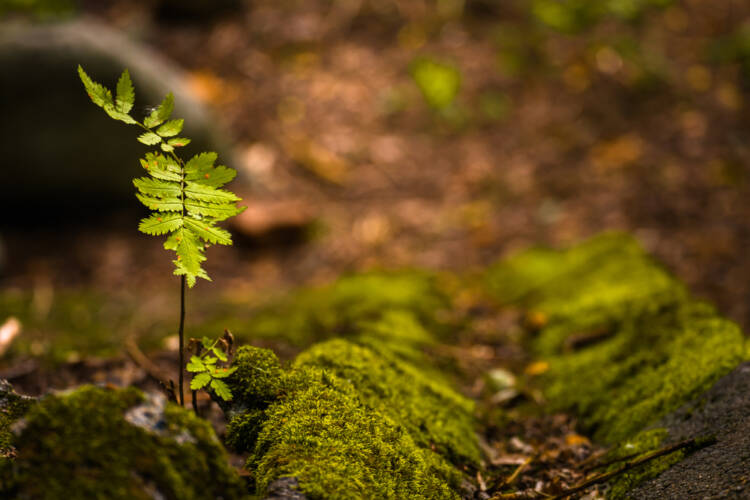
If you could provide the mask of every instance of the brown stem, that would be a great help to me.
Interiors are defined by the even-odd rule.
[[[181,406],[184,406],[183,384],[184,380],[184,332],[185,310],[185,297],[186,279],[183,274],[181,277],[181,297],[180,304],[181,308],[179,330],[179,402]]]
[[[198,415],[197,396],[196,398],[197,393],[196,389],[191,391],[192,399],[192,406],[195,414]]]

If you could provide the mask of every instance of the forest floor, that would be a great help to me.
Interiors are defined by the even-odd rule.
[[[561,33],[528,13],[523,2],[447,2],[442,10],[425,1],[284,2],[257,0],[229,12],[180,12],[173,2],[83,1],[83,12],[131,34],[184,68],[192,91],[210,107],[237,147],[240,168],[252,184],[237,187],[251,206],[235,248],[211,249],[209,271],[217,284],[195,290],[196,308],[214,294],[240,302],[304,285],[325,283],[344,273],[376,268],[478,269],[531,244],[567,245],[603,230],[627,230],[697,294],[718,305],[721,312],[746,327],[750,325],[750,262],[741,250],[750,246],[750,165],[747,54],[740,51],[750,7],[739,2],[684,1],[645,11],[636,22],[609,16]],[[154,312],[164,324],[173,319],[174,285],[161,244],[135,235],[135,222],[122,229],[73,226],[67,243],[50,251],[45,229],[3,234],[11,263],[0,283],[4,290],[32,290],[36,309],[49,312],[51,302],[67,289],[95,290],[102,296],[139,306],[144,316]],[[522,417],[486,431],[498,477],[477,479],[482,483],[504,478],[519,488],[552,490],[581,481],[586,463],[603,451],[577,432],[575,419],[566,414],[531,419]],[[68,353],[65,362],[49,369],[31,360],[7,364],[2,372],[30,394],[95,380],[154,387],[147,371],[173,372],[174,345],[163,351],[144,348],[155,367],[122,356],[91,358]],[[481,399],[484,374],[500,366],[520,374],[531,361],[515,342],[473,336],[451,354],[465,369],[466,392]],[[421,90],[414,77],[421,60],[438,62],[439,79],[449,92]],[[519,317],[488,317],[488,322],[514,324]],[[291,358],[296,351],[280,345],[282,357]],[[459,74],[460,87],[451,94],[453,74]]]

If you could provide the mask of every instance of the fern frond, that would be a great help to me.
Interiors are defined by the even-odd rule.
[[[142,232],[151,235],[160,235],[172,232],[183,226],[183,216],[178,213],[167,213],[165,214],[154,214],[141,220],[138,229]]]
[[[133,184],[143,195],[154,196],[162,198],[179,198],[181,193],[180,185],[175,182],[170,182],[153,178],[138,178],[133,180]]]
[[[116,109],[121,112],[127,114],[132,108],[134,104],[135,92],[128,70],[125,69],[119,79],[116,88]]]
[[[160,126],[156,131],[157,134],[162,137],[171,137],[175,136],[181,132],[183,127],[184,119],[179,119],[177,120],[172,120],[168,121]]]
[[[190,174],[199,170],[212,167],[218,157],[217,153],[213,152],[204,152],[196,155],[191,158],[185,165],[185,173]]]
[[[204,220],[199,220],[189,216],[184,218],[184,225],[202,239],[214,244],[228,245],[232,244],[231,234],[227,231],[214,225],[212,222]]]
[[[195,200],[204,201],[204,202],[221,204],[225,203],[236,202],[241,199],[234,194],[228,191],[214,188],[214,187],[201,184],[195,182],[187,181],[184,190],[186,197]]]
[[[211,280],[201,266],[206,259],[204,252],[204,247],[195,234],[186,228],[182,227],[173,233],[176,241],[176,248],[177,260],[173,261],[176,264],[175,275],[185,275],[189,287],[195,286],[197,276],[209,280]]]
[[[161,124],[169,118],[174,108],[174,95],[170,92],[161,103],[144,121],[144,125],[148,128],[152,128]]]
[[[153,132],[146,132],[138,136],[137,140],[142,143],[148,145],[154,145],[160,143],[162,140],[160,136]]]
[[[174,147],[182,147],[188,145],[191,141],[191,139],[187,138],[179,137],[175,137],[168,140],[168,144]]]
[[[104,86],[94,81],[88,76],[80,65],[78,65],[78,74],[83,83],[88,95],[95,104],[100,107],[110,106],[114,107],[114,104],[111,92]]]
[[[215,166],[197,170],[191,173],[186,173],[186,180],[208,186],[216,187],[220,187],[234,179],[237,173],[236,170],[223,166]]]
[[[185,199],[184,202],[185,207],[190,215],[211,217],[216,221],[220,221],[241,213],[246,207],[239,207],[235,204],[231,204],[227,203],[223,204],[215,204],[189,199]]]
[[[136,196],[141,203],[150,209],[162,212],[182,212],[183,204],[179,198],[163,198],[165,199],[142,195],[137,193]]]

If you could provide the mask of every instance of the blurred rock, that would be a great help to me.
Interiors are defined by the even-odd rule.
[[[88,99],[76,72],[79,62],[95,80],[112,89],[124,68],[128,68],[136,87],[136,106],[132,114],[137,118],[145,117],[148,106],[157,105],[170,90],[175,94],[175,117],[185,118],[185,135],[193,140],[184,153],[190,154],[206,149],[219,150],[222,163],[233,163],[231,156],[220,141],[221,134],[203,106],[187,89],[184,76],[178,68],[149,49],[96,21],[84,19],[54,24],[35,25],[19,22],[0,23],[0,108],[4,111],[0,127],[0,147],[5,165],[4,185],[14,187],[5,191],[0,203],[4,209],[11,208],[16,213],[44,213],[45,217],[18,221],[27,224],[36,220],[43,222],[61,213],[80,212],[96,207],[107,210],[138,207],[133,193],[132,178],[142,172],[137,160],[148,149],[135,140],[138,130],[111,119]]]

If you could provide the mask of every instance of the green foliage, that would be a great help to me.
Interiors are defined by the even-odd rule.
[[[566,33],[575,33],[591,26],[608,17],[628,21],[637,20],[650,10],[656,8],[663,8],[672,4],[674,0],[536,0],[531,1],[531,16],[544,25],[555,30]]]
[[[110,390],[86,386],[69,393],[46,396],[26,413],[23,424],[12,439],[19,452],[13,463],[12,477],[0,485],[0,498],[68,499],[72,500],[97,498],[137,500],[160,498],[195,500],[209,498],[239,499],[245,497],[242,482],[228,462],[228,458],[210,425],[190,412],[159,399],[147,398],[137,389]]]
[[[411,75],[428,105],[434,109],[440,111],[445,110],[452,105],[459,91],[461,83],[461,75],[458,69],[452,65],[426,58],[420,58],[413,62],[410,69]]]
[[[550,367],[540,382],[553,409],[574,409],[581,416],[583,424],[602,442],[611,444],[630,437],[707,389],[749,355],[742,333],[736,325],[719,317],[711,307],[691,299],[683,287],[651,260],[634,240],[622,235],[609,234],[597,237],[567,251],[530,250],[495,266],[488,274],[490,286],[497,297],[528,309],[538,331],[531,345],[538,356],[549,362]],[[589,339],[577,347],[570,341],[576,339]]]
[[[479,464],[479,452],[475,438],[472,403],[456,393],[437,371],[433,369],[419,347],[432,340],[413,315],[405,312],[385,312],[384,319],[360,327],[360,335],[351,340],[335,339],[314,346],[299,356],[290,370],[284,373],[272,351],[251,347],[241,348],[233,365],[239,369],[226,380],[237,397],[228,414],[227,442],[238,451],[250,453],[246,466],[255,479],[256,493],[262,495],[269,484],[281,477],[297,477],[302,492],[309,498],[458,498],[462,477],[459,466]]]
[[[175,138],[183,129],[183,119],[169,119],[174,108],[174,97],[170,92],[163,102],[140,123],[129,114],[134,105],[135,93],[128,71],[124,71],[117,83],[115,98],[109,89],[94,81],[78,66],[79,75],[91,100],[114,119],[138,126],[145,130],[136,140],[151,147],[158,145],[163,153],[149,152],[140,163],[149,176],[133,180],[139,201],[156,213],[143,219],[138,230],[151,235],[169,235],[164,245],[166,249],[176,251],[175,274],[185,276],[188,286],[194,286],[197,278],[211,280],[202,266],[206,259],[204,252],[209,244],[232,245],[231,235],[215,224],[239,213],[244,209],[236,205],[241,199],[229,191],[219,188],[234,178],[237,172],[224,166],[213,166],[217,158],[216,153],[200,153],[186,163],[173,151],[191,142],[186,138]],[[224,392],[224,386],[211,380],[211,385],[217,391]]]
[[[214,340],[204,337],[201,342],[197,354],[191,357],[186,367],[187,371],[194,374],[190,384],[191,390],[210,390],[218,397],[224,401],[230,401],[233,397],[230,389],[223,380],[233,374],[238,368],[225,366],[228,360],[229,344],[222,338]]]

